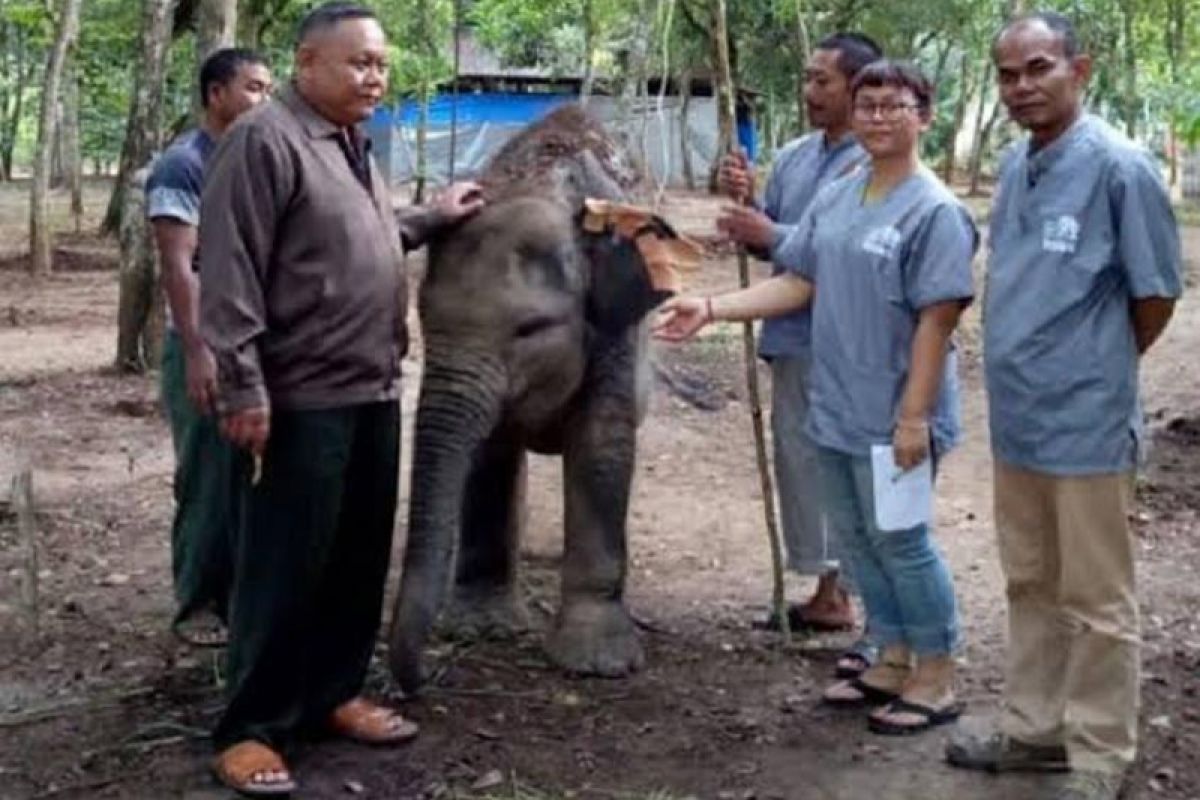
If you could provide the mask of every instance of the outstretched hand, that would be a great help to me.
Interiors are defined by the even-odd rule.
[[[485,203],[481,187],[476,182],[457,182],[448,186],[433,199],[433,207],[447,223],[454,223],[462,220],[476,213],[484,207]]]
[[[677,296],[670,299],[660,307],[658,317],[651,331],[656,339],[675,343],[687,341],[706,325],[712,321],[711,301],[705,298],[686,296]]]

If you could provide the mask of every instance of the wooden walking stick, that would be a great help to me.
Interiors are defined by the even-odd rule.
[[[753,324],[748,321],[743,324],[743,346],[746,381],[767,532],[772,562],[773,582],[772,607],[785,643],[790,637],[790,627],[785,600],[783,561],[778,529],[774,489],[767,452],[757,368],[757,359]],[[727,123],[731,128],[728,138],[729,155],[737,152],[735,91],[730,60],[725,0],[713,0],[715,4],[714,31],[718,71],[722,79]],[[749,269],[747,252],[744,245],[738,245],[737,253],[740,287],[749,287]],[[736,198],[741,203],[749,203],[750,197]]]

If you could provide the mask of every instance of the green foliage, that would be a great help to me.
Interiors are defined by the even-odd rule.
[[[781,143],[800,131],[798,95],[803,68],[800,22],[811,45],[833,30],[862,30],[879,40],[890,54],[915,60],[939,80],[937,116],[925,143],[927,156],[939,156],[956,134],[954,112],[967,92],[965,123],[973,124],[980,101],[990,108],[995,96],[994,77],[980,87],[992,40],[1013,0],[739,0],[728,4],[733,59],[739,83],[760,93],[759,120],[769,142]],[[631,62],[644,52],[649,75],[662,72],[664,33],[669,43],[669,71],[676,76],[684,66],[699,75],[710,71],[709,0],[462,0],[466,21],[479,41],[512,66],[538,66],[559,74],[584,74],[590,56],[598,75],[619,81],[631,74]],[[1096,65],[1088,102],[1113,121],[1133,126],[1139,138],[1162,150],[1169,130],[1200,144],[1200,60],[1191,55],[1200,39],[1200,0],[1050,0],[1036,5],[1060,10],[1075,19]],[[82,145],[87,158],[112,161],[119,152],[137,58],[141,0],[85,0],[80,38],[72,59],[82,87]],[[452,75],[454,0],[368,0],[379,12],[393,46],[392,94],[424,97]],[[32,133],[41,73],[52,27],[48,0],[0,0],[0,117],[8,116],[19,75],[10,65],[20,57],[32,71],[22,110],[21,140],[27,142]],[[240,0],[241,36],[267,53],[280,80],[289,73],[293,32],[300,17],[318,0]],[[170,126],[186,111],[194,88],[194,37],[186,32],[175,39],[167,80],[164,122]],[[666,3],[674,2],[673,26],[664,32]],[[1130,58],[1135,64],[1136,82],[1127,81]]]
[[[72,53],[72,63],[80,82],[80,107],[81,149],[86,160],[114,161],[120,152],[138,55],[137,31],[140,23],[139,4],[125,0],[85,0],[81,9],[80,37]]]

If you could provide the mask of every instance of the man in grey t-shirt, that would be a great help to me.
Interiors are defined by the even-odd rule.
[[[1081,106],[1091,62],[1079,49],[1072,23],[1058,14],[1040,13],[1017,19],[1000,33],[994,47],[1002,98],[1013,118],[1031,133],[1004,158],[991,219],[991,242],[984,313],[984,350],[994,468],[995,515],[1001,560],[1007,583],[1010,636],[1004,707],[998,732],[985,738],[964,735],[951,742],[946,757],[955,766],[990,770],[1071,770],[1073,774],[1055,800],[1116,800],[1124,773],[1135,757],[1139,698],[1139,622],[1134,578],[1135,542],[1128,521],[1141,424],[1137,382],[1139,360],[1165,328],[1181,289],[1181,252],[1173,214],[1159,171],[1146,153]]]

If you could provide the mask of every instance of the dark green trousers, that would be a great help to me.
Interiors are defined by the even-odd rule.
[[[173,489],[176,506],[171,530],[172,568],[178,609],[176,621],[181,621],[194,612],[203,609],[211,610],[224,619],[226,615],[232,572],[232,550],[236,516],[234,463],[235,453],[231,445],[221,437],[216,419],[199,413],[187,396],[185,362],[182,342],[176,331],[168,331],[165,338],[161,372],[161,391],[171,431],[176,460]]]
[[[244,483],[231,605],[227,705],[213,737],[218,749],[249,739],[284,749],[299,735],[324,725],[332,709],[361,692],[378,630],[393,533],[398,484],[400,415],[397,401],[328,410],[275,412],[259,485],[251,487],[250,457],[239,455],[239,467]]]

